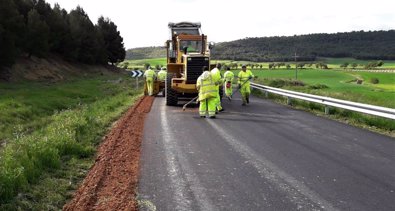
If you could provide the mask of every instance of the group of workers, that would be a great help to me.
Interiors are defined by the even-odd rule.
[[[199,109],[199,113],[201,118],[205,118],[208,113],[209,118],[216,118],[216,113],[224,111],[221,104],[220,90],[220,86],[223,85],[224,89],[225,95],[231,101],[233,94],[233,89],[234,73],[228,68],[222,78],[221,69],[221,65],[222,64],[218,63],[215,68],[209,71],[207,66],[203,67],[203,72],[197,80],[196,86],[198,91],[199,91],[198,100],[200,103]],[[239,72],[238,77],[237,84],[242,96],[242,106],[249,104],[250,88],[250,80],[255,77],[251,71],[246,69],[246,65],[242,65],[242,71]],[[157,80],[162,81],[166,81],[167,73],[162,67],[158,74],[148,66],[144,74],[146,80],[148,95],[151,96],[153,95],[154,81]]]
[[[155,79],[156,80],[163,82],[165,81],[167,76],[167,72],[163,69],[165,68],[161,68],[161,69],[156,75],[156,72],[149,67],[151,66],[148,66],[146,72],[145,70],[144,75],[146,82],[148,94],[150,96],[154,95],[153,94],[154,84]]]
[[[220,91],[220,85],[223,84],[226,97],[230,100],[232,99],[233,91],[233,87],[234,73],[228,69],[225,73],[223,78],[220,72],[221,64],[217,64],[215,68],[210,71],[209,72],[207,67],[203,67],[203,72],[201,76],[197,79],[197,88],[199,91],[198,101],[200,102],[199,113],[201,118],[205,118],[208,113],[209,118],[216,118],[216,113],[224,111],[221,104]],[[250,80],[255,77],[251,71],[246,69],[246,65],[242,65],[242,71],[239,72],[238,76],[238,80],[237,84],[242,96],[242,106],[249,104],[250,88]]]

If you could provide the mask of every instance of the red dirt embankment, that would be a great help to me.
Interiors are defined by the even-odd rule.
[[[143,133],[144,121],[146,115],[150,110],[154,97],[143,97],[131,108],[127,112],[117,123],[115,126],[105,138],[98,151],[98,156],[95,163],[82,183],[71,201],[62,208],[66,211],[73,210],[137,210],[137,204],[135,198],[135,190],[137,183],[139,167],[140,150]]]

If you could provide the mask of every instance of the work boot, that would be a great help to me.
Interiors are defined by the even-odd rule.
[[[200,116],[200,118],[206,118],[206,116]]]
[[[217,116],[211,116],[208,118],[213,119],[217,118],[215,117]]]
[[[248,105],[249,103],[249,97],[246,97],[246,101]]]
[[[242,106],[246,106],[246,102],[245,104],[243,101]]]
[[[218,111],[221,112],[225,111],[225,109],[223,108],[220,110]]]

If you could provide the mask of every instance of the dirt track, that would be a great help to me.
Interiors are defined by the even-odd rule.
[[[75,194],[73,199],[69,203],[64,206],[63,210],[136,210],[137,206],[135,198],[135,188],[137,184],[140,154],[140,149],[143,132],[145,115],[150,111],[154,97],[143,97],[136,103],[134,107],[130,108],[105,138],[98,151],[98,156],[95,163]]]

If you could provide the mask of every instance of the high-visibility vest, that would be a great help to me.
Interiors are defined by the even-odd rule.
[[[146,78],[146,80],[153,80],[155,76],[155,71],[150,69],[148,70],[146,70],[144,74]]]
[[[250,83],[248,80],[249,80],[249,77],[254,77],[253,73],[249,70],[246,70],[246,72],[242,71],[239,72],[238,77],[238,83],[241,84],[246,83],[243,85],[248,85],[249,87]]]
[[[201,77],[198,78],[197,85],[197,86],[201,87],[199,89],[199,101],[201,101],[210,98],[216,98],[218,90],[213,79],[212,78],[211,74],[209,75],[211,76],[206,79],[202,79]]]
[[[163,70],[160,70],[158,74],[158,78],[161,82],[162,81],[166,80],[167,74],[167,72]]]
[[[221,74],[219,69],[217,68],[213,68],[215,69],[211,70],[212,80],[213,78],[214,83],[216,82],[220,82],[221,78]]]
[[[224,75],[224,77],[225,81],[230,82],[228,81],[232,82],[234,78],[234,73],[230,71],[226,71]]]

